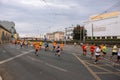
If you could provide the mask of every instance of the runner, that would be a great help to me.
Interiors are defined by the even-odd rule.
[[[37,44],[36,43],[34,49],[35,47],[35,55],[38,56],[38,53],[40,46]]]
[[[82,44],[82,47],[83,55],[86,56],[87,48],[86,44],[84,44],[86,43]]]
[[[105,44],[103,44],[102,51],[103,54],[102,57],[106,57],[105,56],[107,53],[107,48]]]
[[[115,62],[119,62],[120,58],[120,47],[117,54],[117,61]]]
[[[103,44],[100,45],[101,52],[102,52],[103,46]]]
[[[64,46],[63,41],[60,45],[61,52],[62,50],[63,52],[63,48]]]
[[[92,43],[90,47],[91,57],[91,59],[94,55],[95,47],[93,43]]]
[[[49,43],[47,42],[44,43],[45,49],[45,51],[49,50]]]
[[[99,60],[100,60],[101,51],[100,46],[97,46],[95,50],[95,54],[96,58],[94,63],[96,64],[98,61]]]
[[[21,49],[23,45],[23,41],[21,39],[20,44]]]
[[[110,56],[110,60],[112,60],[113,56],[116,56],[117,59],[117,52],[118,50],[117,45],[114,45],[112,51],[112,55]]]
[[[59,44],[56,49],[56,51],[55,56],[56,54],[59,58],[61,54],[61,50]]]
[[[54,52],[57,44],[56,42],[53,42],[53,50]]]
[[[28,47],[32,44],[30,43],[32,42],[28,41]]]
[[[42,45],[42,41],[40,41],[39,44],[40,48]]]

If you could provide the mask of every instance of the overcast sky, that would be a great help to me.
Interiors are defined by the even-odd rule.
[[[37,34],[41,33],[41,34],[54,31],[60,30],[64,30],[65,27],[69,27],[73,25],[80,24],[81,24],[82,21],[86,20],[92,15],[99,14],[109,8],[113,5],[120,0],[0,0],[0,20],[4,20],[11,21],[15,22],[15,27],[17,31],[20,35],[26,34],[30,35]]]

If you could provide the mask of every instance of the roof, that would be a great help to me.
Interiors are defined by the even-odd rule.
[[[90,18],[92,21],[97,20],[108,18],[115,17],[119,15],[119,12],[109,12],[111,13],[107,13],[98,15],[91,16]]]
[[[0,24],[0,28],[1,28],[5,30],[10,33],[12,33],[10,31],[1,25]]]

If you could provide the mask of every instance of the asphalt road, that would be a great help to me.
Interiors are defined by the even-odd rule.
[[[94,59],[91,59],[88,54],[88,56],[81,56],[81,52],[82,52],[79,46],[75,47],[71,45],[67,45],[65,46],[61,56],[59,57],[54,55],[55,52],[53,51],[44,51],[44,49],[41,49],[39,52],[39,56],[37,56],[34,54],[34,50],[32,47],[26,48],[22,48],[22,49],[18,46],[17,46],[10,44],[3,44],[5,45],[0,45],[0,80],[120,80],[120,66],[113,67],[109,60],[106,57],[106,60],[102,60],[96,65],[92,62],[94,62]],[[110,49],[108,49],[108,53],[110,53]]]

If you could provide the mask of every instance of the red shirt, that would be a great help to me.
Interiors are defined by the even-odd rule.
[[[82,50],[86,50],[86,45],[82,45]]]
[[[95,47],[96,46],[92,45],[90,47],[90,52],[94,52]]]

